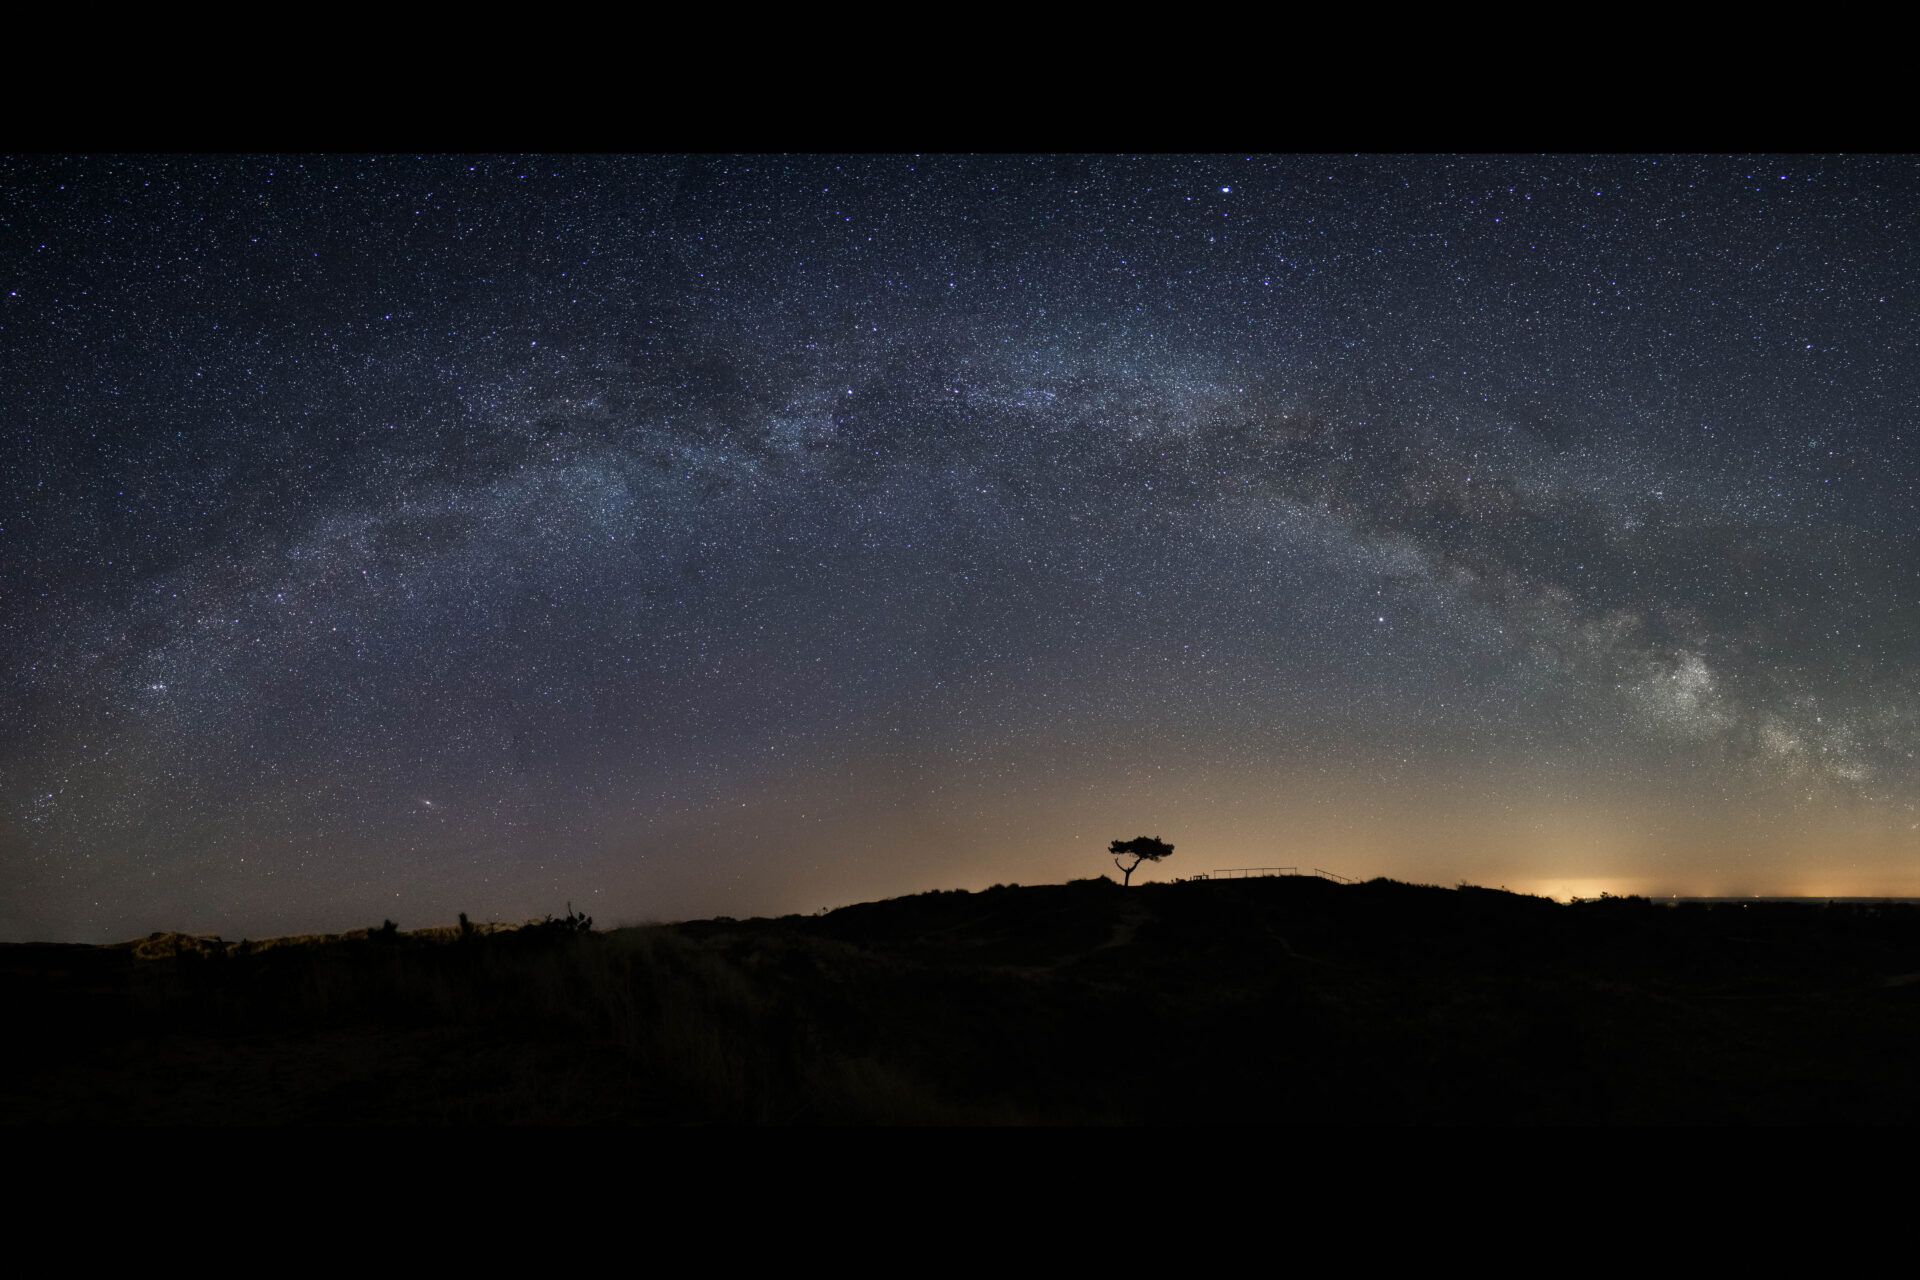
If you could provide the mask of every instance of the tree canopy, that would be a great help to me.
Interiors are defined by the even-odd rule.
[[[1174,846],[1156,837],[1139,836],[1131,840],[1116,840],[1111,843],[1109,851],[1115,856],[1115,863],[1123,872],[1123,884],[1130,884],[1130,875],[1144,861],[1158,861],[1172,854]],[[1130,864],[1122,864],[1120,858],[1129,855],[1135,860]]]

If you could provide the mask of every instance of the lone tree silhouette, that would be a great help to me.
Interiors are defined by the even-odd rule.
[[[1139,836],[1129,841],[1112,841],[1109,852],[1115,856],[1115,863],[1123,872],[1123,884],[1130,884],[1130,875],[1144,861],[1158,861],[1170,855],[1175,847],[1156,837]],[[1135,859],[1131,865],[1122,865],[1119,857],[1130,855]]]

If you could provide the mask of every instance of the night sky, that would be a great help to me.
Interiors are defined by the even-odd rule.
[[[13,158],[0,161],[0,937],[109,941],[170,927],[236,936],[587,911],[599,922],[788,913],[920,890],[1112,875],[1108,841],[1157,834],[1177,851],[1134,881],[1272,864],[1556,894],[1920,894],[1920,429],[1920,163],[1911,158],[1232,157]]]

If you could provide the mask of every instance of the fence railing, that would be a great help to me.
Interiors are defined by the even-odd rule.
[[[1298,875],[1298,867],[1253,867],[1222,869],[1217,869],[1211,872],[1208,878],[1244,878],[1256,876],[1289,875]]]
[[[1198,881],[1217,879],[1247,878],[1271,876],[1291,876],[1301,874],[1297,866],[1278,867],[1252,867],[1216,869],[1209,873],[1198,873],[1188,879]],[[1341,884],[1357,884],[1358,880],[1318,867],[1311,869],[1311,874]]]

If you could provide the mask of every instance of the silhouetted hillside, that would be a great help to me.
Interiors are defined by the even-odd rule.
[[[1920,1047],[1920,911],[1906,905],[1655,904],[1631,898],[1567,905],[1498,891],[1284,878],[1121,886],[1106,881],[917,895],[803,918],[714,920],[592,934],[575,916],[527,930],[445,929],[236,944],[166,935],[116,947],[0,946],[0,1007],[10,1031],[0,1104],[6,1121],[212,1122],[1533,1122],[1912,1121],[1920,1107],[1910,1068]]]

